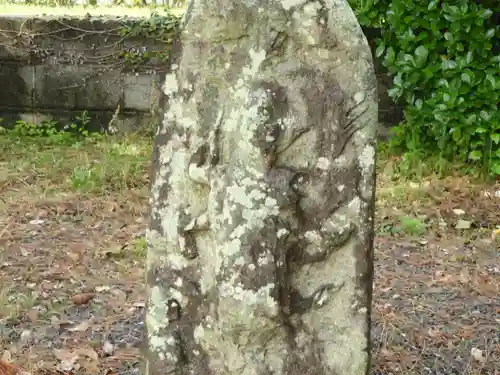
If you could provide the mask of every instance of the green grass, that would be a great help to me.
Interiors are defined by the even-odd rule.
[[[39,192],[44,193],[70,192],[89,193],[101,195],[127,189],[141,189],[147,187],[152,145],[152,139],[133,134],[125,136],[115,135],[78,135],[60,132],[55,132],[48,135],[37,135],[27,136],[15,131],[4,131],[0,140],[0,184],[13,190],[20,185],[30,185]]]
[[[403,216],[399,218],[399,226],[404,233],[411,236],[420,236],[426,233],[427,227],[425,223],[421,219],[407,216]]]

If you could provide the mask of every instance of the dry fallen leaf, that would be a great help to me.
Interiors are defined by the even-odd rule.
[[[99,357],[97,353],[91,348],[80,348],[75,350],[75,354],[86,357],[95,361],[99,361]]]
[[[54,349],[54,355],[60,362],[57,366],[57,370],[64,372],[68,372],[73,370],[78,359],[78,354],[74,353],[74,352],[62,349]]]
[[[102,257],[107,258],[119,258],[117,259],[123,258],[125,254],[124,251],[124,246],[117,244],[113,244],[115,245],[112,245],[108,248],[103,250],[102,253]]]
[[[54,356],[60,361],[57,367],[58,371],[67,372],[71,371],[80,367],[80,364],[77,363],[80,357],[85,357],[95,362],[99,360],[98,354],[94,350],[90,348],[82,348],[72,351],[61,349],[54,349]]]
[[[110,290],[112,288],[109,286],[99,286],[95,287],[95,289],[97,292],[106,292]]]
[[[55,328],[66,328],[75,324],[76,323],[70,320],[62,320],[57,317],[55,315],[51,317],[51,325]]]
[[[25,372],[13,365],[2,360],[0,360],[0,374],[5,375],[30,375],[29,373]]]
[[[36,309],[30,309],[32,310],[28,311],[26,315],[29,320],[29,321],[34,322],[38,321],[39,313]]]
[[[33,225],[40,225],[44,223],[45,221],[46,220],[36,219],[35,220],[31,220],[29,223]]]
[[[79,253],[72,252],[67,254],[71,261],[75,263],[77,263],[79,262],[81,258],[81,254]]]
[[[53,351],[55,358],[61,361],[73,359],[77,360],[75,359],[79,356],[77,355],[71,351],[63,349],[54,349]]]
[[[465,214],[465,211],[461,209],[454,209],[451,211],[453,211],[455,215],[460,216]]]
[[[71,298],[72,302],[76,305],[81,305],[86,304],[95,297],[96,294],[94,293],[81,293],[75,295]]]
[[[472,224],[472,222],[471,221],[463,220],[458,220],[455,227],[457,229],[470,229]]]
[[[10,352],[11,351],[5,350],[2,355],[0,359],[0,361],[7,363],[11,363],[12,361],[12,356]]]
[[[90,324],[89,321],[84,321],[73,327],[68,328],[68,331],[73,332],[82,332],[86,331],[89,327]]]

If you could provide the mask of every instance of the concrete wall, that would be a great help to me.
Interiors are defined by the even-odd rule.
[[[122,36],[124,28],[143,19],[111,17],[28,16],[0,15],[0,116],[3,126],[22,120],[37,123],[44,119],[52,118],[66,124],[86,110],[91,120],[90,127],[95,130],[113,128],[123,131],[140,128],[154,129],[159,120],[158,110],[161,106],[161,83],[166,70],[165,58],[141,59],[136,64],[129,58],[123,58],[124,53],[134,56],[151,56],[158,52],[162,54],[170,48],[168,44],[151,38]],[[402,116],[401,110],[392,104],[386,93],[391,81],[385,74],[381,65],[377,60],[376,67],[378,73],[380,106],[380,121],[387,126],[381,127],[382,137],[387,132],[387,128],[401,120]],[[370,41],[376,38],[376,30],[364,30]]]

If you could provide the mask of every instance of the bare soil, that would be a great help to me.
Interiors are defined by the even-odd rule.
[[[143,270],[145,251],[144,231],[147,225],[149,148],[148,141],[137,139],[110,139],[78,144],[29,144],[19,139],[0,142],[0,306],[0,375],[8,375],[6,362],[33,374],[138,374],[145,299]],[[389,168],[394,161],[383,160],[378,180],[373,313],[373,374],[500,375],[500,243],[494,234],[500,224],[500,186],[474,183],[463,177],[421,179],[418,183],[395,179]]]

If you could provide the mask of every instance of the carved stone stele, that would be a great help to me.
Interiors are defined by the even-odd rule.
[[[377,121],[376,83],[369,46],[346,0],[192,0],[189,4],[164,87],[168,102],[163,124],[159,128],[155,143],[147,265],[148,302],[147,306],[145,370],[146,375],[365,375],[369,367],[369,324],[371,297],[375,159],[375,133]]]

